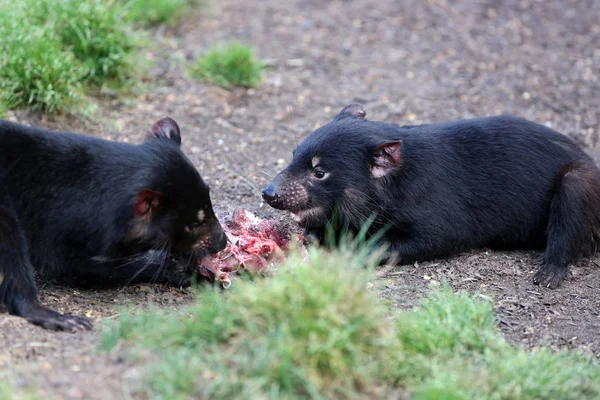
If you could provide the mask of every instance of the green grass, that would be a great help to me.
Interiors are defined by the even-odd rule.
[[[547,349],[531,352],[509,346],[496,330],[492,304],[480,296],[469,296],[462,292],[454,293],[446,288],[436,291],[415,311],[401,314],[397,322],[398,332],[408,363],[400,368],[406,385],[415,395],[416,399],[600,399],[600,364],[590,356],[574,352],[553,352]]]
[[[470,297],[466,292],[453,293],[446,287],[431,293],[429,298],[423,300],[422,306],[413,313],[405,315],[398,327],[399,337],[405,346],[404,350],[408,353],[419,355],[441,354],[445,352],[452,354],[459,352],[465,354],[476,352],[482,352],[486,349],[498,348],[504,345],[504,341],[496,333],[496,322],[493,312],[493,307],[490,301],[480,301],[475,297]],[[486,299],[486,297],[479,297],[480,300]]]
[[[44,0],[44,2],[50,2],[47,13],[63,47],[70,50],[79,61],[83,64],[87,71],[85,79],[94,83],[100,84],[109,79],[123,81],[132,68],[130,61],[130,55],[134,50],[136,37],[131,27],[123,21],[126,14],[120,2],[115,0],[62,0],[58,2],[51,0]],[[42,7],[36,9],[42,11]]]
[[[138,51],[144,45],[142,32],[136,27],[165,23],[172,24],[198,7],[204,4],[205,0],[24,0],[18,1],[0,0],[0,113],[13,108],[28,108],[48,113],[61,112],[83,112],[87,110],[86,95],[100,88],[118,92],[124,87],[135,81],[144,66]],[[263,65],[255,58],[253,48],[236,43],[229,43],[222,47],[214,47],[204,56],[199,58],[193,69],[194,76],[226,87],[233,85],[247,87],[255,86],[261,81]]]
[[[264,399],[337,398],[391,398],[401,392],[409,392],[417,399],[584,399],[600,398],[600,367],[596,361],[582,354],[544,350],[531,352],[509,346],[497,331],[491,301],[484,296],[453,292],[446,287],[436,290],[414,311],[396,311],[378,299],[377,289],[367,289],[366,282],[374,282],[365,256],[348,251],[328,253],[313,248],[307,261],[295,255],[282,265],[274,278],[236,282],[226,294],[211,290],[200,290],[197,303],[177,313],[156,309],[138,313],[123,313],[117,321],[109,323],[103,331],[103,347],[107,350],[117,347],[119,352],[129,350],[132,355],[147,354],[136,362],[145,363],[151,360],[146,372],[146,391],[159,398],[185,398],[190,396],[211,399],[241,398]]]
[[[130,56],[135,48],[135,33],[123,20],[125,14],[120,2],[108,0],[62,0],[58,2],[51,0],[21,0],[17,2],[3,1],[0,16],[0,101],[9,108],[26,107],[46,112],[65,111],[82,102],[82,85],[100,85],[108,80],[123,81],[131,70]]]
[[[80,97],[81,80],[85,74],[84,68],[80,65],[72,54],[63,52],[60,43],[56,41],[53,32],[44,27],[29,26],[27,31],[23,29],[24,18],[12,18],[8,15],[0,16],[0,102],[7,108],[26,107],[47,112],[61,111],[71,107]]]
[[[59,112],[78,112],[86,109],[85,94],[103,87],[118,91],[122,87],[127,86],[140,76],[140,68],[145,67],[137,53],[143,43],[142,34],[135,26],[166,22],[172,23],[200,4],[200,0],[23,0],[16,1],[0,0],[0,113],[7,109],[26,107],[48,113]]]
[[[396,342],[392,325],[384,322],[386,309],[380,305],[375,297],[368,295],[364,281],[365,273],[350,255],[331,258],[331,265],[316,277],[323,257],[314,251],[306,264],[300,257],[292,257],[274,280],[236,281],[235,290],[225,296],[214,290],[202,291],[198,303],[177,315],[154,309],[148,313],[121,316],[118,324],[104,331],[104,348],[111,348],[122,337],[160,353],[161,361],[150,368],[148,383],[151,390],[165,398],[176,398],[185,394],[210,398],[252,398],[288,396],[301,393],[315,398],[318,393],[335,393],[348,395],[357,386],[369,388],[379,383],[377,378],[392,373],[383,369],[396,364],[400,351],[389,352]],[[347,267],[333,269],[335,264]]]
[[[12,388],[9,388],[9,386],[7,383],[0,381],[0,400],[12,400],[14,397]]]
[[[203,5],[204,0],[124,0],[127,9],[128,19],[138,24],[146,26],[155,25],[165,23],[172,25],[182,17],[194,9]]]
[[[247,46],[237,42],[231,42],[218,46],[214,46],[203,55],[199,56],[191,70],[193,76],[198,79],[210,82],[223,87],[239,86],[242,87],[253,87],[259,84],[262,78],[264,67],[263,63],[257,59],[251,46]]]
[[[22,391],[15,388],[12,384],[7,381],[0,379],[0,400],[36,400],[39,396],[36,395],[34,391],[30,390]]]

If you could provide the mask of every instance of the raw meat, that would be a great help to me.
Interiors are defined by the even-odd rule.
[[[211,282],[219,282],[221,286],[226,289],[231,285],[232,278],[237,274],[242,273],[265,275],[274,272],[275,265],[285,260],[286,253],[292,240],[298,241],[298,246],[303,247],[302,233],[295,227],[290,224],[275,220],[263,220],[252,213],[242,208],[238,208],[233,212],[220,213],[218,217],[227,235],[229,243],[225,249],[218,253],[201,261],[198,270],[199,274]]]

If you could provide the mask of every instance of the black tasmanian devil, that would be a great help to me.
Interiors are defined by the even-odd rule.
[[[367,120],[361,105],[352,104],[343,109],[332,121],[313,132],[295,149],[292,161],[263,191],[263,198],[274,208],[291,211],[299,224],[322,239],[324,230],[332,218],[334,208],[338,213],[338,224],[357,231],[372,215],[376,216],[371,230],[386,227],[384,238],[389,245],[390,257],[401,263],[438,258],[476,247],[545,249],[544,263],[534,275],[533,283],[555,288],[563,281],[569,264],[595,253],[600,233],[600,172],[592,160],[569,138],[546,127],[513,116],[500,116],[415,126],[403,126]]]
[[[49,329],[70,330],[91,328],[91,323],[85,318],[59,314],[38,304],[34,272],[43,280],[55,279],[70,284],[112,284],[149,281],[187,283],[197,259],[225,248],[226,237],[213,211],[208,188],[197,171],[180,149],[181,139],[179,127],[173,119],[165,118],[155,124],[143,143],[138,145],[114,142],[79,134],[55,132],[19,125],[0,119],[0,302],[7,306],[10,313],[27,319],[32,323]]]

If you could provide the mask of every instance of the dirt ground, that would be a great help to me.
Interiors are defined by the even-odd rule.
[[[207,11],[188,18],[175,29],[158,28],[152,33],[157,48],[146,55],[157,61],[147,93],[134,99],[115,98],[104,101],[100,121],[94,122],[68,117],[44,117],[24,112],[14,113],[13,120],[54,128],[84,132],[117,140],[137,142],[155,120],[170,114],[182,127],[184,149],[212,187],[213,201],[219,206],[243,206],[264,216],[277,214],[262,203],[259,189],[290,160],[293,147],[314,128],[329,121],[344,105],[357,101],[365,107],[368,118],[408,124],[508,113],[532,119],[572,136],[594,155],[600,155],[600,2],[596,0],[382,0],[378,1],[270,0],[259,1],[223,0]],[[554,291],[532,285],[532,275],[540,262],[539,252],[491,252],[484,249],[444,260],[396,268],[383,275],[386,285],[382,294],[404,309],[413,305],[430,287],[445,279],[456,289],[479,290],[494,297],[500,329],[512,343],[530,348],[543,344],[558,348],[587,348],[600,357],[600,258],[585,260],[571,269],[566,282]],[[46,398],[136,399],[142,371],[128,364],[119,350],[107,355],[96,351],[98,332],[70,334],[47,332],[0,312],[0,370],[14,374],[20,387],[37,387]],[[260,57],[268,60],[266,80],[259,88],[225,90],[188,79],[184,66],[215,41],[241,39],[255,46]],[[52,286],[41,286],[41,301],[58,310],[90,316],[98,321],[113,317],[122,305],[155,302],[170,308],[191,301],[190,291],[169,287],[138,285],[124,288],[88,291]]]

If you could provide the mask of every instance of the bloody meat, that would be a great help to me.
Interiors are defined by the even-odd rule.
[[[266,275],[274,271],[275,265],[283,261],[292,241],[297,241],[299,247],[303,247],[303,240],[301,231],[289,224],[278,220],[265,220],[242,208],[239,208],[232,212],[220,213],[218,217],[228,239],[228,243],[225,249],[216,254],[201,261],[198,267],[198,273],[211,282],[219,282],[223,288],[228,288],[231,284],[232,278],[239,273]]]

